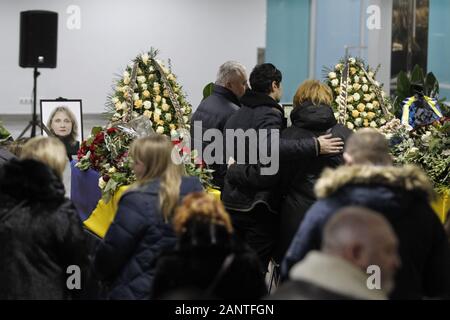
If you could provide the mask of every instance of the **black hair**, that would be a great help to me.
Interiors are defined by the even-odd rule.
[[[273,64],[269,63],[260,64],[255,66],[250,75],[249,81],[252,90],[257,92],[269,94],[272,90],[272,82],[275,81],[277,85],[281,85],[280,84],[282,80],[282,75],[280,71]]]

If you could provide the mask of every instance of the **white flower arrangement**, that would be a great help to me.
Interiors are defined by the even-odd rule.
[[[386,94],[381,90],[382,85],[375,80],[376,72],[369,67],[359,58],[350,57],[347,61],[342,60],[332,69],[327,69],[326,78],[326,82],[332,89],[334,97],[332,104],[337,119],[344,120],[347,127],[352,130],[355,130],[362,127],[369,127],[378,128],[386,123],[385,109],[382,110],[382,104],[389,110],[389,103],[385,100]],[[339,107],[341,99],[340,96],[342,90],[341,81],[346,64],[348,65],[347,93],[346,110],[346,115],[343,114],[343,108],[339,113]]]
[[[144,84],[146,81],[146,77],[144,76],[138,76],[137,79],[138,83]]]
[[[156,133],[161,134],[165,133],[163,132],[165,131],[163,126],[158,126],[156,130]]]
[[[146,100],[148,101],[144,101],[143,106],[144,104],[144,109],[148,110],[151,109],[152,105],[150,101]]]
[[[108,102],[110,112],[112,121],[125,120],[143,115],[151,120],[153,129],[159,133],[168,135],[173,130],[177,131],[189,123],[192,110],[191,105],[186,101],[186,97],[177,81],[177,78],[171,69],[170,65],[166,66],[165,63],[157,58],[157,50],[152,50],[139,55],[134,59],[133,63],[129,64],[123,72],[121,78],[115,83],[115,89]],[[135,77],[133,74],[133,66],[137,64]],[[178,114],[175,109],[175,105],[178,105],[180,109]],[[180,113],[188,119],[187,122],[184,117],[176,116]],[[161,70],[166,80],[164,80],[159,70]],[[173,94],[171,97],[171,90]]]

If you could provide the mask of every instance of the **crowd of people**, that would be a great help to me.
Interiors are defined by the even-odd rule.
[[[213,171],[213,183],[221,192],[221,200],[206,192],[197,178],[184,176],[183,167],[171,160],[172,145],[166,136],[154,134],[133,141],[129,153],[137,180],[121,197],[116,215],[104,238],[92,241],[70,200],[65,197],[62,175],[68,162],[65,144],[55,137],[39,137],[0,150],[0,299],[372,299],[447,299],[450,293],[450,252],[446,230],[430,206],[434,191],[426,175],[417,167],[398,167],[393,165],[386,138],[374,129],[362,129],[354,132],[337,123],[332,109],[333,93],[328,86],[316,80],[307,80],[299,86],[293,98],[292,126],[287,127],[280,101],[282,97],[282,73],[271,63],[256,65],[248,77],[245,66],[233,60],[220,66],[212,93],[201,102],[191,119],[192,140],[201,140],[202,149],[214,142],[202,140],[205,130],[255,130],[262,133],[256,143],[247,139],[230,154],[228,149],[221,163],[204,160]],[[263,174],[269,164],[261,158],[250,160],[262,148],[278,155],[279,167],[275,174]],[[67,283],[69,266],[78,266],[81,275],[80,284],[74,288]],[[200,123],[202,136],[195,136],[195,125]],[[237,148],[245,151],[243,157],[236,157]]]

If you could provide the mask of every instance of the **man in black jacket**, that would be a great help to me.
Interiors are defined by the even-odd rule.
[[[238,62],[234,61],[228,61],[221,65],[217,74],[217,78],[211,95],[202,101],[194,113],[191,119],[191,135],[192,139],[198,141],[193,145],[202,145],[202,151],[211,143],[208,141],[203,141],[203,136],[206,130],[216,129],[221,133],[226,122],[231,115],[239,109],[241,105],[239,99],[244,95],[247,85],[247,74],[244,66]],[[221,189],[223,188],[223,182],[226,170],[226,166],[222,163],[215,163],[210,159],[203,158],[205,162],[213,171],[213,184]],[[202,133],[200,137],[198,133]]]
[[[268,63],[255,66],[250,76],[250,82],[251,90],[248,90],[241,100],[243,105],[239,110],[230,117],[225,126],[224,131],[226,138],[226,159],[232,158],[237,159],[231,152],[245,149],[245,155],[237,154],[238,163],[229,165],[226,175],[222,198],[225,206],[231,214],[236,233],[246,241],[258,254],[265,268],[272,255],[272,250],[278,219],[276,215],[279,203],[277,190],[278,178],[277,172],[272,172],[268,175],[266,169],[278,169],[280,158],[284,161],[297,161],[307,157],[316,157],[322,154],[336,153],[341,151],[343,143],[340,138],[333,138],[329,135],[296,140],[279,139],[279,131],[285,128],[285,124],[283,110],[279,104],[282,94],[281,82],[282,78],[281,72],[273,65]],[[236,149],[231,150],[230,145],[234,145],[235,139],[239,139],[239,131],[250,133],[245,140],[238,141]],[[249,141],[252,132],[256,132],[253,136],[257,136],[258,141]],[[264,151],[272,158],[269,164],[264,157]],[[256,163],[251,161],[252,155],[258,154]]]

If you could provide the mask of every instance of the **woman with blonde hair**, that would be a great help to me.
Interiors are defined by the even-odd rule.
[[[136,185],[124,194],[120,200],[118,209],[114,220],[97,250],[94,263],[95,272],[99,278],[109,284],[107,299],[148,299],[151,292],[156,258],[163,249],[172,248],[177,240],[171,224],[174,210],[180,199],[189,193],[204,190],[196,177],[182,177],[182,167],[171,160],[172,145],[166,136],[154,134],[134,141],[130,150],[130,155],[133,162],[133,167],[137,180]]]
[[[48,119],[47,123],[47,127],[50,131],[53,134],[63,142],[67,150],[67,154],[70,159],[72,155],[76,155],[79,148],[78,133],[78,124],[75,116],[71,110],[66,106],[58,106],[53,110]]]
[[[231,220],[221,201],[206,193],[197,192],[189,195],[185,198],[181,206],[176,209],[175,217],[173,222],[178,241],[175,249],[164,253],[157,263],[152,298],[159,299],[165,299],[176,297],[181,292],[189,292],[197,294],[188,298],[209,299],[213,298],[228,299],[258,299],[267,293],[261,264],[256,253],[247,246],[239,242],[234,236]]]
[[[284,187],[281,213],[280,232],[277,253],[278,259],[283,257],[308,208],[316,201],[313,188],[323,169],[327,167],[335,167],[343,163],[342,153],[310,159],[306,158],[300,163],[291,162],[281,167],[282,186]],[[317,80],[305,80],[298,88],[293,99],[294,108],[290,115],[292,126],[282,131],[282,138],[295,140],[320,136],[326,134],[341,138],[344,143],[351,133],[349,129],[337,123],[333,111],[330,106],[333,100],[333,95],[331,88]]]
[[[67,163],[67,160],[64,153],[65,151],[64,145],[58,139],[51,137],[41,137],[43,136],[33,138],[25,143],[21,152],[20,157],[23,159],[33,159],[44,163],[52,169],[57,175],[61,180]]]
[[[85,236],[80,219],[71,201],[65,197],[65,192],[62,180],[62,174],[67,163],[65,147],[58,139],[47,137],[35,137],[25,143],[19,160],[11,160],[0,167],[0,258],[0,299],[69,299],[80,295],[83,291],[69,289],[66,284],[70,275],[67,271],[69,266],[75,265],[82,269],[82,282],[75,286],[84,289],[88,261]]]

